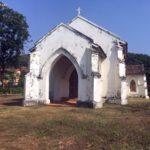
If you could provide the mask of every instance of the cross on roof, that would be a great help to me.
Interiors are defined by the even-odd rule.
[[[79,7],[77,8],[77,12],[78,14],[76,15],[80,15],[81,13],[81,8]]]

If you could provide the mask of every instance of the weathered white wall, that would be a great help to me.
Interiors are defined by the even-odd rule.
[[[42,76],[48,75],[50,71],[53,64],[52,64],[54,60],[52,60],[53,54],[56,51],[60,48],[62,47],[68,51],[73,57],[75,57],[77,62],[82,69],[84,75],[87,75],[87,71],[88,73],[90,69],[89,67],[91,66],[87,66],[87,62],[88,56],[90,52],[90,46],[89,42],[85,39],[74,33],[62,26],[60,26],[60,27],[43,41],[41,42],[40,47],[42,47],[42,51],[40,48],[39,51],[41,51],[41,65],[40,69],[44,64],[45,69],[42,70]],[[80,100],[86,100],[90,97],[91,99],[90,91],[88,90],[91,90],[87,88],[88,81],[87,79],[83,79],[79,77],[80,82],[79,83],[80,94],[79,97]],[[44,87],[44,83],[45,84],[42,80],[40,83],[40,87]],[[46,87],[40,90],[43,94],[45,92],[45,88],[48,88]],[[47,62],[52,61],[48,64],[45,64],[45,60],[49,61]],[[59,56],[59,53],[55,54]],[[41,99],[44,99],[44,97],[41,97]],[[37,50],[38,52],[38,49]]]
[[[146,93],[147,87],[146,83],[145,85],[146,81],[145,75],[127,75],[127,95],[130,97],[140,97],[141,96],[146,97],[147,96]],[[131,92],[130,89],[130,84],[132,80],[134,80],[136,84],[136,92]]]
[[[36,93],[39,93],[39,97],[35,98],[40,102],[43,103],[48,103],[50,102],[49,95],[49,82],[50,74],[51,70],[56,62],[58,61],[60,56],[63,55],[67,57],[71,60],[78,73],[78,77],[79,81],[78,86],[78,100],[83,101],[92,100],[93,98],[93,89],[92,84],[91,67],[91,63],[90,59],[91,55],[91,45],[90,41],[83,37],[67,29],[64,25],[60,25],[55,31],[50,33],[41,41],[36,45],[36,50],[40,55],[40,62],[38,66],[39,68],[39,73],[36,77],[41,76],[38,80],[38,87],[34,87],[34,90],[39,91]],[[53,94],[55,95],[55,99],[59,100],[61,96],[62,96],[63,91]],[[64,81],[56,81],[57,83],[55,83],[57,88],[59,88],[58,84]],[[67,90],[66,92],[63,96],[67,95]],[[32,73],[32,71],[30,68],[30,73]],[[32,62],[30,64],[32,67]],[[62,69],[64,69],[62,65]]]
[[[87,102],[91,101],[94,105],[95,108],[99,108],[103,106],[102,97],[111,97],[120,96],[121,90],[121,80],[119,72],[119,67],[120,63],[118,60],[118,52],[119,48],[116,43],[116,40],[120,40],[116,37],[109,34],[109,33],[95,27],[79,18],[77,18],[71,23],[69,27],[63,24],[58,26],[51,32],[50,32],[39,41],[36,44],[35,48],[35,52],[31,52],[31,59],[35,56],[34,58],[39,61],[30,61],[30,71],[26,78],[26,85],[25,102],[30,99],[37,101],[41,103],[50,103],[49,92],[52,92],[55,100],[59,100],[63,97],[68,96],[69,91],[66,90],[69,84],[67,79],[65,82],[65,78],[61,78],[61,76],[65,70],[71,73],[71,66],[74,66],[78,74],[78,100],[83,102]],[[98,60],[93,59],[93,48],[92,46],[93,42],[100,45],[106,54],[106,58],[99,56]],[[53,69],[62,56],[66,57],[71,61],[70,68],[65,68],[62,63],[57,67]],[[30,87],[30,81],[32,78],[34,81],[34,86],[32,86],[32,90],[33,96],[27,88]],[[84,34],[84,35],[80,34],[71,28],[72,27]],[[122,69],[121,73],[126,69],[123,65]],[[96,71],[96,72],[102,75],[92,74]],[[93,41],[85,36],[86,35],[94,40]],[[99,73],[98,71],[98,65],[99,64]]]
[[[37,77],[39,74],[39,66],[40,62],[39,57],[40,59],[39,52],[33,52],[30,56],[30,71],[27,75],[26,73],[25,80],[25,100],[28,101],[32,101],[33,105],[35,102],[36,104],[39,97],[39,81]]]
[[[104,60],[102,60],[101,69],[101,74],[102,88],[102,92],[101,92],[103,97],[113,97],[118,95],[119,97],[121,90],[120,92],[121,87],[119,86],[121,86],[119,74],[119,64],[117,56],[117,52],[118,48],[115,46],[114,41],[116,41],[117,38],[108,33],[104,32],[104,31],[99,29],[83,20],[79,17],[78,17],[74,20],[69,25],[78,30],[84,34],[90,37],[94,40],[94,43],[96,43],[100,45],[106,54],[107,56],[108,57]]]

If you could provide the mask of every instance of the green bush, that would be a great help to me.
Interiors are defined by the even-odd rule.
[[[4,94],[7,93],[7,89],[5,88],[0,87],[0,94]]]
[[[21,87],[16,87],[14,88],[15,87],[11,88],[12,92],[12,94],[14,94],[23,93],[24,91],[25,90]]]
[[[18,86],[14,86],[12,87],[8,87],[6,88],[0,87],[0,94],[22,94],[24,91],[23,87]]]

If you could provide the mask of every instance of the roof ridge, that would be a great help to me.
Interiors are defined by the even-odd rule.
[[[43,40],[49,35],[62,25],[64,24],[62,21],[61,23],[57,25],[53,28],[51,29],[53,30],[51,30],[46,34],[40,38],[40,39],[35,42],[35,46],[36,45],[42,41]]]
[[[70,26],[69,25],[62,22],[60,24],[56,26],[46,34],[43,36],[41,37],[43,38],[41,38],[34,43],[36,44],[32,47],[34,47],[42,41],[48,36],[56,30],[61,26],[62,26],[70,30],[79,34],[83,37],[83,36],[91,42],[93,43],[93,39],[84,34]]]
[[[121,40],[121,38],[119,36],[112,32],[98,25],[87,19],[80,15],[77,15],[76,17],[72,19],[69,23],[70,24],[75,20],[78,18],[79,18],[94,26],[99,29],[107,33],[108,34],[109,34],[118,39],[122,41],[124,40]]]

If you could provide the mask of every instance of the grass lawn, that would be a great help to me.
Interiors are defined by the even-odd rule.
[[[53,150],[57,149],[64,150],[150,150],[150,100],[139,99],[133,100],[129,100],[129,105],[125,106],[116,105],[112,104],[105,104],[103,108],[95,110],[94,109],[90,109],[71,107],[54,107],[50,106],[28,107],[21,107],[21,96],[6,96],[4,97],[0,97],[0,150]]]

